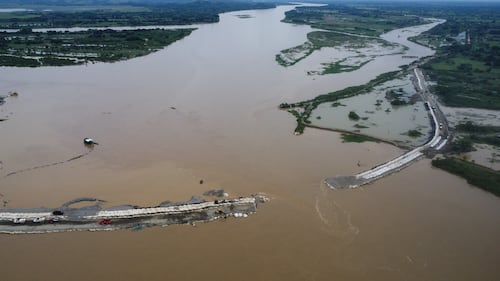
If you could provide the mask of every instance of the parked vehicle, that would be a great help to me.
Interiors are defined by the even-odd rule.
[[[12,220],[14,224],[15,223],[18,224],[22,224],[26,222],[26,219],[24,218],[16,218]]]
[[[101,219],[99,222],[100,225],[107,225],[111,224],[112,220],[110,219]]]
[[[45,221],[46,219],[43,217],[38,217],[32,220],[34,221],[32,222],[37,223],[41,223]]]

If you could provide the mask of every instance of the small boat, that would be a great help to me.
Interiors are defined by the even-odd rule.
[[[90,145],[95,144],[95,141],[91,138],[84,138],[83,142],[85,143],[83,144]]]

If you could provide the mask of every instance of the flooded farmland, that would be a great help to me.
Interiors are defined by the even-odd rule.
[[[323,128],[336,129],[364,134],[399,144],[403,146],[415,147],[423,144],[429,140],[429,136],[432,131],[430,118],[410,79],[411,74],[382,84],[376,87],[369,93],[345,99],[339,100],[336,104],[328,103],[324,103],[312,112],[311,119],[312,125],[318,126]],[[353,120],[348,117],[350,111],[354,112],[360,116],[360,120]],[[408,130],[417,130],[421,135],[413,137],[408,135]],[[402,105],[392,105],[390,101],[399,100],[405,103]]]
[[[201,26],[188,37],[154,54],[118,63],[68,67],[24,68],[0,68],[0,93],[18,91],[19,97],[8,99],[0,108],[0,118],[9,119],[0,123],[0,193],[9,208],[41,206],[53,207],[77,197],[96,197],[107,201],[110,206],[131,203],[148,207],[166,200],[186,200],[209,189],[222,188],[235,198],[262,191],[272,199],[260,208],[258,213],[245,219],[220,221],[192,226],[183,225],[146,229],[141,231],[87,232],[10,236],[0,235],[0,267],[3,280],[92,280],[223,280],[231,278],[242,280],[456,280],[497,280],[500,273],[497,263],[500,258],[499,198],[467,184],[464,180],[431,167],[429,160],[423,160],[400,172],[357,190],[330,190],[321,183],[325,177],[354,174],[393,158],[404,151],[387,144],[365,143],[342,143],[338,133],[309,129],[301,136],[293,136],[295,119],[276,108],[281,102],[308,99],[320,94],[367,82],[380,74],[411,62],[398,55],[379,57],[355,71],[333,75],[311,76],[306,74],[315,63],[305,60],[286,69],[273,60],[281,50],[302,44],[311,28],[281,23],[288,5],[274,9],[244,12],[249,18],[236,17],[243,12],[221,14],[220,23]],[[426,27],[391,32],[383,38],[407,45],[409,55],[431,54],[431,50],[403,41],[406,34],[423,31]],[[88,152],[85,157],[62,164],[5,176],[11,172],[62,161]],[[84,137],[93,137],[100,144],[90,151],[81,143]]]

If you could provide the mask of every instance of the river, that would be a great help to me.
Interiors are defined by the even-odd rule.
[[[224,13],[217,24],[203,25],[189,36],[154,54],[118,63],[100,63],[84,66],[29,68],[0,68],[0,94],[18,90],[20,97],[8,99],[0,108],[0,117],[9,119],[0,123],[1,145],[0,192],[10,207],[57,206],[76,197],[95,197],[106,200],[109,206],[123,204],[154,205],[166,200],[185,200],[214,188],[224,188],[232,197],[265,192],[272,199],[247,219],[220,221],[192,226],[181,225],[132,231],[59,233],[55,234],[0,236],[0,267],[2,280],[201,280],[445,280],[497,280],[500,273],[497,263],[500,258],[500,201],[495,196],[470,186],[462,179],[431,167],[429,160],[423,160],[400,172],[357,190],[330,190],[321,183],[326,176],[351,175],[393,158],[403,151],[387,144],[364,143],[360,144],[342,143],[337,133],[308,129],[302,136],[293,136],[295,120],[276,106],[284,101],[304,100],[325,92],[365,82],[408,61],[395,58],[389,62],[375,61],[354,72],[316,77],[307,76],[307,61],[284,69],[273,59],[280,50],[302,44],[311,28],[280,23],[290,6],[281,6],[275,9]],[[91,137],[100,143],[89,155],[75,161],[3,177],[10,172],[65,160],[87,151],[82,143],[83,137]],[[247,13],[251,18],[236,17]]]

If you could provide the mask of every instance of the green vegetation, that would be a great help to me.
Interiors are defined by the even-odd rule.
[[[423,18],[430,17],[446,19],[445,23],[439,25],[420,36],[412,38],[416,42],[438,48],[436,56],[423,66],[431,77],[438,82],[434,89],[446,104],[452,106],[500,109],[500,49],[500,3],[466,3],[454,4],[433,2],[424,4],[415,2],[399,3],[389,1],[382,3],[343,2],[320,7],[301,7],[286,13],[285,22],[303,24],[333,32],[317,31],[308,36],[308,45],[302,46],[301,56],[294,56],[293,52],[288,58],[286,50],[276,57],[281,64],[292,64],[308,55],[315,49],[325,46],[336,46],[354,36],[336,33],[341,32],[357,35],[377,36],[389,30],[425,23]],[[319,74],[337,73],[343,71],[352,71],[350,67],[343,66],[341,62],[327,63],[325,69]],[[363,41],[358,37],[358,43]]]
[[[276,55],[275,60],[281,65],[287,67],[287,66],[291,66],[297,63],[308,56],[316,50],[316,48],[309,42],[305,42],[304,44],[287,49],[281,51],[281,53]]]
[[[285,22],[297,24],[308,24],[315,28],[341,32],[353,33],[362,35],[377,36],[383,33],[394,29],[417,25],[427,22],[418,16],[411,15],[406,11],[401,9],[401,4],[391,8],[380,4],[374,5],[355,3],[340,3],[338,4],[330,4],[326,6],[316,7],[300,7],[291,11],[286,12]]]
[[[190,34],[193,29],[173,30],[163,30],[159,29],[149,30],[128,30],[124,31],[102,30],[93,30],[77,32],[32,32],[31,28],[108,27],[131,26],[183,25],[197,23],[210,23],[219,21],[218,13],[249,9],[263,9],[276,7],[271,3],[237,2],[210,2],[206,1],[183,3],[165,3],[166,1],[151,1],[131,4],[127,1],[115,0],[81,0],[77,1],[55,0],[49,0],[27,1],[18,7],[32,9],[27,11],[5,12],[0,13],[0,29],[21,29],[15,33],[0,32],[0,66],[17,66],[26,67],[71,65],[97,61],[104,62],[112,62],[145,55],[158,50]]]
[[[416,130],[410,130],[407,132],[408,136],[415,138],[419,137],[423,135],[420,131]]]
[[[436,11],[437,17],[446,19],[446,22],[415,38],[413,40],[422,44],[428,44],[438,48],[434,58],[423,66],[433,80],[437,81],[437,86],[433,89],[447,105],[457,107],[473,107],[500,110],[500,5],[491,4],[488,8],[479,4],[465,8],[460,6]]]
[[[368,141],[375,142],[380,142],[380,141],[374,138],[368,136],[355,134],[342,133],[341,136],[343,142],[353,142],[360,143]]]
[[[432,165],[464,178],[466,179],[468,183],[476,186],[492,193],[496,195],[496,196],[500,196],[500,172],[463,160],[459,159],[455,157],[449,157],[442,159],[437,159],[432,161]]]
[[[406,94],[402,88],[400,88],[396,90],[394,89],[387,90],[385,94],[386,99],[388,99],[389,100],[391,105],[396,106],[402,106],[407,105],[410,103],[404,99],[403,98],[404,95]],[[377,104],[375,105],[380,105],[380,104],[377,100]]]
[[[407,105],[408,103],[407,101],[397,98],[395,99],[390,102],[392,104],[390,105],[399,106]]]
[[[363,129],[368,128],[370,127],[358,124],[355,124],[354,127],[358,129]]]
[[[0,33],[0,66],[22,66],[26,67],[71,65],[97,61],[102,62],[112,62],[145,55],[158,50],[190,34],[193,29],[166,30],[158,29],[144,30],[146,29],[117,31],[113,30],[94,30],[75,32],[56,32],[52,31],[45,33],[33,32],[28,28],[15,33]]]
[[[394,48],[399,45],[390,43],[377,37],[383,33],[393,29],[421,24],[426,21],[416,16],[411,16],[396,10],[388,11],[384,8],[364,4],[348,3],[343,3],[317,7],[299,7],[294,10],[286,12],[284,22],[299,24],[304,24],[327,31],[314,31],[307,35],[308,41],[301,45],[281,51],[276,57],[276,61],[283,66],[290,66],[305,58],[315,51],[325,47],[341,47],[349,49],[359,49],[374,45]],[[346,64],[347,58],[339,61],[324,64],[323,70],[316,72],[309,72],[309,74],[318,74],[323,75],[357,70],[373,59],[362,55],[351,56],[359,59],[355,64]]]
[[[462,138],[456,138],[451,145],[451,152],[456,153],[463,153],[470,152],[474,150],[473,143],[470,139],[471,138],[464,137],[460,137]]]
[[[338,100],[369,92],[374,87],[385,82],[393,79],[402,73],[398,71],[381,74],[374,79],[363,85],[349,87],[341,90],[317,96],[316,98],[310,100],[294,103],[284,103],[280,104],[279,109],[285,109],[298,108],[302,109],[302,113],[293,109],[293,113],[289,110],[296,118],[298,124],[295,133],[298,134],[302,134],[306,126],[310,123],[309,119],[312,111],[317,108],[321,104],[330,102],[335,103],[339,103]]]
[[[500,134],[500,126],[480,125],[475,124],[470,121],[466,121],[468,122],[458,124],[456,127],[455,127],[457,131],[461,132],[477,134]]]
[[[195,1],[186,3],[168,3],[156,1],[129,4],[117,1],[101,1],[97,2],[91,1],[79,1],[78,3],[62,1],[45,1],[46,5],[41,6],[41,1],[31,6],[21,6],[35,9],[34,11],[7,13],[0,13],[0,28],[16,28],[25,27],[36,28],[73,27],[102,27],[127,26],[181,25],[199,23],[209,23],[218,22],[219,18],[218,14],[225,12],[250,9],[263,9],[276,7],[271,3],[258,3],[238,1],[226,2]],[[96,2],[100,4],[105,4],[96,6]]]
[[[473,143],[478,143],[487,144],[495,146],[500,147],[500,126],[496,126],[480,125],[475,124],[470,121],[466,121],[468,122],[458,124],[455,128],[456,130],[461,136],[459,140],[455,142],[453,147],[455,152],[468,152],[472,150]]]
[[[366,48],[371,45],[376,45],[384,47],[395,47],[399,45],[393,44],[379,38],[352,35],[329,31],[315,31],[307,34],[308,41],[300,45],[287,49],[281,51],[280,54],[276,55],[276,61],[281,65],[287,67],[295,64],[302,60],[317,50],[319,50],[324,47],[341,47],[349,49],[355,49]],[[322,75],[336,73],[353,71],[360,68],[372,60],[364,55],[353,56],[360,59],[356,64],[346,64],[347,58],[341,60],[336,62],[322,64],[324,65],[324,69],[318,73]],[[313,75],[317,73],[309,73]]]
[[[328,63],[322,64],[326,67],[319,74],[323,75],[327,74],[331,74],[354,71],[359,69],[363,66],[371,61],[372,60],[368,60],[357,63],[359,64],[351,65],[344,64],[342,63],[348,59],[343,59],[343,60],[333,63]]]
[[[286,13],[285,22],[300,24],[306,24],[326,31],[311,32],[306,43],[283,52],[276,57],[283,58],[283,62],[292,64],[304,58],[316,49],[327,46],[331,47],[340,46],[350,37],[362,35],[377,36],[392,29],[421,24],[425,22],[424,18],[439,18],[447,21],[411,40],[418,43],[432,46],[437,49],[436,55],[423,65],[425,73],[438,83],[432,88],[448,106],[473,107],[500,110],[500,3],[437,3],[397,2],[388,1],[378,3],[346,2],[339,4],[331,4],[325,7],[302,7]],[[311,100],[289,104],[282,104],[283,108],[301,108],[296,116],[297,124],[296,133],[302,133],[313,110],[321,103],[332,102],[332,108],[341,105],[338,100],[367,92],[374,86],[395,77],[396,73],[387,73],[363,86],[356,86],[318,96]],[[432,161],[433,165],[466,178],[468,182],[500,196],[500,172],[495,171],[454,157]],[[467,122],[456,127],[458,135],[451,145],[451,152],[472,152],[474,143],[483,143],[500,147],[500,126],[480,126]],[[318,74],[336,73],[354,70],[357,65],[344,65],[344,60],[325,64],[325,68]],[[388,99],[392,105],[403,105],[413,102],[412,97],[407,97],[393,89]],[[373,139],[360,135],[342,134],[342,139],[346,142],[359,142]],[[419,130],[410,130],[406,133],[413,138],[423,135]],[[363,40],[358,38],[354,43],[361,47]],[[384,102],[378,99],[375,105],[379,108]],[[351,120],[361,118],[350,113]],[[361,129],[362,125],[356,124],[355,128]],[[391,109],[386,107],[385,112],[389,113]],[[349,33],[340,35],[334,32]],[[409,68],[403,67],[403,71]]]
[[[350,111],[348,115],[348,118],[351,120],[358,121],[360,118],[360,116],[353,111]]]

